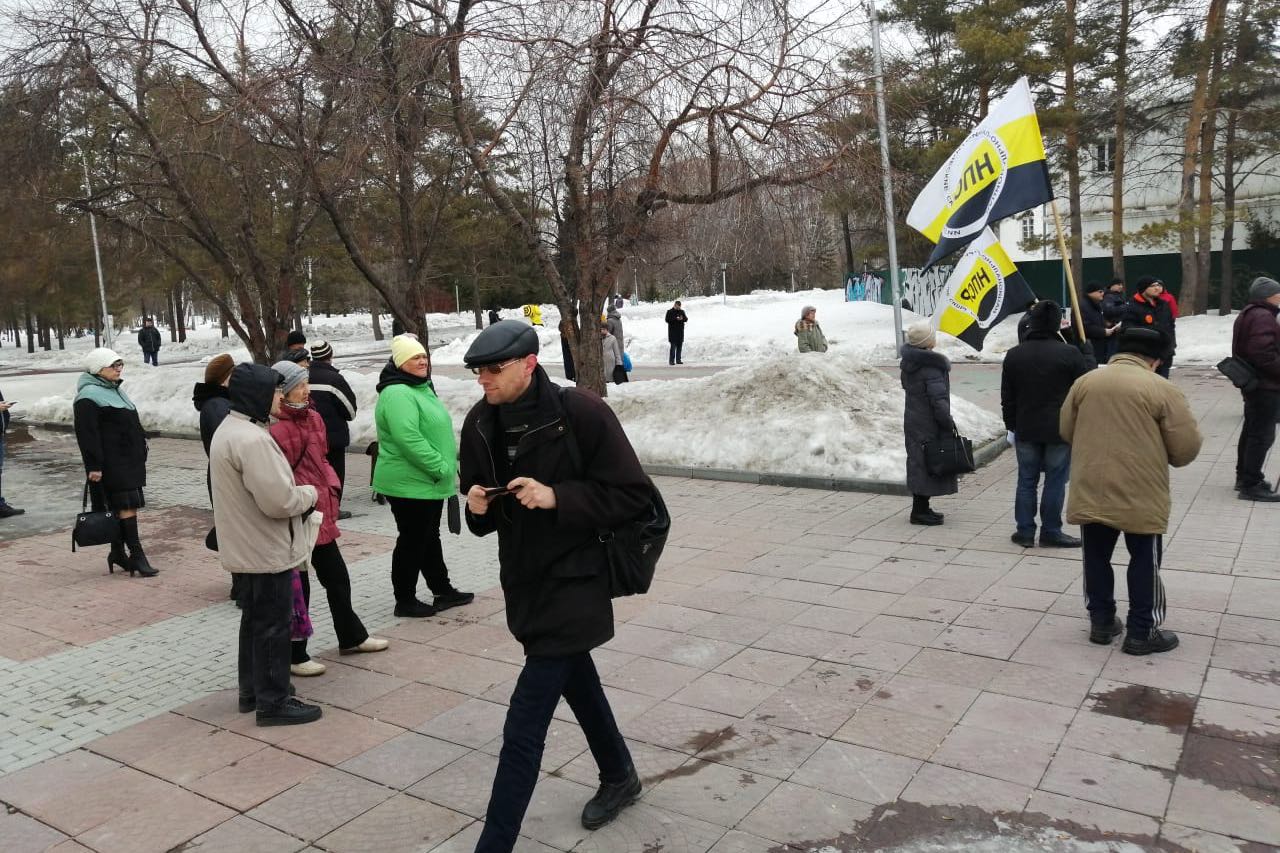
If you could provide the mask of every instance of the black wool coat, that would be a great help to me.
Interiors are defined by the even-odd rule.
[[[1139,292],[1126,304],[1122,322],[1122,328],[1141,326],[1158,329],[1165,334],[1169,344],[1163,360],[1167,362],[1175,354],[1176,342],[1175,319],[1169,306],[1163,299],[1158,298],[1151,302]]]
[[[682,343],[684,338],[685,326],[687,322],[687,316],[683,309],[677,309],[673,308],[666,311],[665,320],[668,326],[668,338],[670,343]]]
[[[537,408],[509,464],[497,407],[480,400],[468,413],[461,428],[459,460],[461,490],[464,495],[474,485],[504,485],[516,476],[527,476],[555,489],[557,507],[552,510],[529,510],[509,495],[494,500],[483,517],[466,512],[467,525],[477,535],[498,534],[500,572],[508,626],[529,656],[562,656],[590,650],[612,639],[614,629],[606,557],[598,532],[638,517],[650,501],[650,484],[614,412],[594,393],[576,388],[560,392],[539,365],[532,376]],[[568,445],[576,440],[578,459]]]
[[[139,332],[137,338],[139,345],[143,352],[158,352],[161,346],[161,338],[159,330],[155,326],[148,327],[144,326]]]
[[[1005,428],[1015,433],[1019,441],[1046,443],[1063,443],[1059,431],[1059,418],[1062,405],[1075,380],[1097,366],[1076,347],[1061,341],[1055,336],[1033,333],[1029,339],[1009,350],[1002,365],[1001,406]]]
[[[904,344],[900,352],[901,383],[905,391],[904,432],[907,457],[906,483],[912,494],[931,496],[954,494],[958,491],[957,477],[953,475],[936,477],[929,474],[925,465],[924,442],[938,439],[953,432],[956,428],[950,412],[949,372],[951,363],[940,353]]]
[[[1086,338],[1095,345],[1095,350],[1105,344],[1107,340],[1106,330],[1107,326],[1100,304],[1096,303],[1086,294],[1081,299],[1079,306]]]
[[[148,451],[145,434],[136,409],[101,406],[88,399],[81,399],[73,405],[75,432],[86,472],[102,471],[101,486],[104,492],[111,493],[143,488],[146,483],[146,463]]]

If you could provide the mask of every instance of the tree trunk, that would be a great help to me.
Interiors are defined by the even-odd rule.
[[[174,288],[171,287],[165,295],[165,308],[167,309],[169,328],[170,343],[176,343],[178,339],[177,336],[177,321],[178,309],[176,304]]]
[[[855,270],[849,214],[847,211],[841,211],[840,215],[846,264],[846,273],[853,273]]]
[[[185,313],[186,309],[184,302],[182,283],[177,283],[173,289],[173,297],[175,308],[175,327],[178,341],[185,343],[187,338],[186,330]]]
[[[219,321],[221,338],[226,339],[229,337],[229,333],[227,312],[219,306]]]
[[[484,326],[482,313],[483,309],[481,298],[479,283],[479,276],[473,272],[472,279],[472,298],[475,326],[476,330],[481,330]]]
[[[1197,52],[1195,80],[1183,142],[1178,220],[1182,281],[1179,303],[1185,313],[1192,313],[1200,301],[1199,290],[1203,283],[1199,281],[1199,267],[1196,249],[1196,178],[1199,148],[1209,91],[1209,74],[1216,43],[1220,40],[1221,22],[1227,0],[1210,0],[1206,18],[1204,38]]]
[[[386,338],[381,327],[380,314],[376,302],[370,306],[371,321],[373,337],[375,341],[382,341]]]
[[[1214,45],[1210,76],[1209,93],[1206,102],[1206,112],[1200,142],[1200,154],[1197,227],[1197,276],[1200,283],[1194,313],[1199,314],[1207,312],[1208,295],[1211,263],[1211,240],[1213,184],[1213,167],[1216,145],[1217,117],[1222,71],[1223,39],[1218,39]]]
[[[1223,175],[1223,232],[1221,252],[1221,281],[1218,310],[1220,316],[1225,316],[1231,313],[1234,287],[1233,266],[1233,247],[1235,216],[1234,208],[1236,191],[1235,180],[1235,144],[1238,116],[1236,110],[1231,110],[1228,114],[1224,152]]]
[[[1075,69],[1076,11],[1077,5],[1076,0],[1066,0],[1065,9],[1064,61],[1065,73],[1064,107],[1067,121],[1065,135],[1065,162],[1068,180],[1069,225],[1070,229],[1070,266],[1074,283],[1077,288],[1083,284],[1082,271],[1082,247],[1083,241],[1080,190],[1079,145],[1079,118],[1077,112],[1077,99]]]
[[[1125,247],[1124,226],[1124,187],[1128,82],[1127,51],[1131,22],[1131,0],[1121,0],[1116,48],[1115,78],[1115,108],[1114,112],[1115,146],[1113,161],[1111,234],[1113,277],[1125,278],[1124,251]]]

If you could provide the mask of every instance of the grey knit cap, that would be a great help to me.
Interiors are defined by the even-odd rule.
[[[1250,287],[1249,296],[1249,301],[1264,301],[1272,296],[1280,293],[1280,283],[1269,277],[1261,276],[1255,279]]]
[[[282,360],[272,365],[272,369],[285,378],[281,389],[286,395],[309,377],[308,371],[293,361]]]

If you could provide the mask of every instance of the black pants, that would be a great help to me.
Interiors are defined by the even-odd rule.
[[[520,827],[536,784],[547,732],[560,696],[564,697],[581,727],[600,772],[601,782],[617,783],[625,779],[632,765],[632,759],[616,723],[589,652],[562,657],[528,657],[512,694],[503,732],[503,741],[483,830],[475,853],[509,853],[515,844]]]
[[[324,589],[340,649],[355,648],[370,636],[352,607],[350,576],[337,541],[317,546],[313,549],[311,560],[315,576]],[[292,663],[300,663],[309,660],[306,639],[292,641]],[[310,585],[305,571],[301,576],[305,598],[310,606]]]
[[[669,364],[673,365],[677,363],[682,363],[681,356],[683,341],[669,341]]]
[[[240,576],[240,600],[242,612],[239,636],[238,665],[239,690],[241,695],[255,697],[257,711],[274,711],[286,698],[289,685],[291,601],[292,591],[290,571],[271,574],[244,574]]]
[[[431,593],[437,596],[453,592],[444,558],[440,537],[440,527],[444,501],[388,497],[397,526],[398,534],[392,557],[392,580],[395,602],[408,603],[416,599],[417,580],[419,573],[423,576]]]
[[[345,475],[346,447],[331,448],[325,456],[336,473],[340,483],[340,494],[345,482]]]
[[[1162,552],[1162,536],[1158,534],[1140,534],[1124,532],[1126,547],[1130,554],[1127,575],[1129,606],[1126,628],[1131,636],[1144,639],[1150,635],[1150,630],[1163,622],[1166,606],[1165,593],[1159,574]],[[1086,523],[1081,526],[1082,549],[1084,568],[1084,591],[1091,622],[1105,624],[1115,617],[1114,573],[1111,561],[1115,546],[1122,531],[1099,523]]]
[[[158,366],[158,351],[149,351],[143,350],[144,360],[144,364],[150,364],[153,366]]]
[[[1280,391],[1257,390],[1244,395],[1244,418],[1239,439],[1237,451],[1236,478],[1245,487],[1256,485],[1264,480],[1263,468],[1267,455],[1275,441],[1277,416],[1280,412]]]

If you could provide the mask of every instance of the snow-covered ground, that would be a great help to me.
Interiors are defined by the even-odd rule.
[[[645,381],[610,387],[609,399],[643,460],[652,463],[900,481],[903,472],[902,395],[896,372],[891,308],[873,303],[844,303],[841,290],[795,293],[761,292],[721,301],[719,297],[696,297],[683,301],[689,317],[683,356],[688,365],[726,365],[724,371],[702,378]],[[205,359],[227,347],[214,327],[195,331],[184,349],[170,344],[161,350],[162,368],[144,368],[133,341],[121,348],[126,358],[125,389],[136,402],[148,429],[194,434],[198,423],[189,392],[202,373],[201,363],[172,364],[180,351]],[[5,377],[2,387],[7,398],[21,401],[14,411],[34,421],[70,423],[75,376],[63,373]],[[658,365],[665,371],[667,303],[629,305],[622,311],[629,353],[638,367]],[[1202,316],[1179,320],[1178,364],[1214,363],[1228,353],[1232,317]],[[340,357],[361,353],[377,356],[389,350],[389,343],[372,341],[367,315],[317,320],[307,336],[332,340]],[[351,429],[356,446],[372,440],[378,367],[355,366],[343,370],[358,396],[359,413]],[[1015,340],[1015,318],[1008,319],[989,334],[983,354],[954,340],[940,335],[939,349],[955,361],[999,361]],[[832,346],[828,354],[798,354],[791,329],[804,305],[813,305]],[[958,424],[976,443],[1004,434],[998,415],[953,397]],[[474,381],[436,376],[436,388],[458,425],[479,395]],[[539,330],[543,361],[559,365],[561,357],[555,307],[543,306],[544,327]],[[473,332],[432,351],[436,364],[458,364],[474,336]],[[37,367],[74,367],[93,341],[72,351],[45,353]],[[465,326],[473,321],[470,314],[432,315],[433,327]],[[10,354],[0,350],[0,372]],[[233,348],[233,357],[248,357],[242,348]],[[906,324],[919,318],[906,311]],[[518,318],[518,308],[503,313]]]

